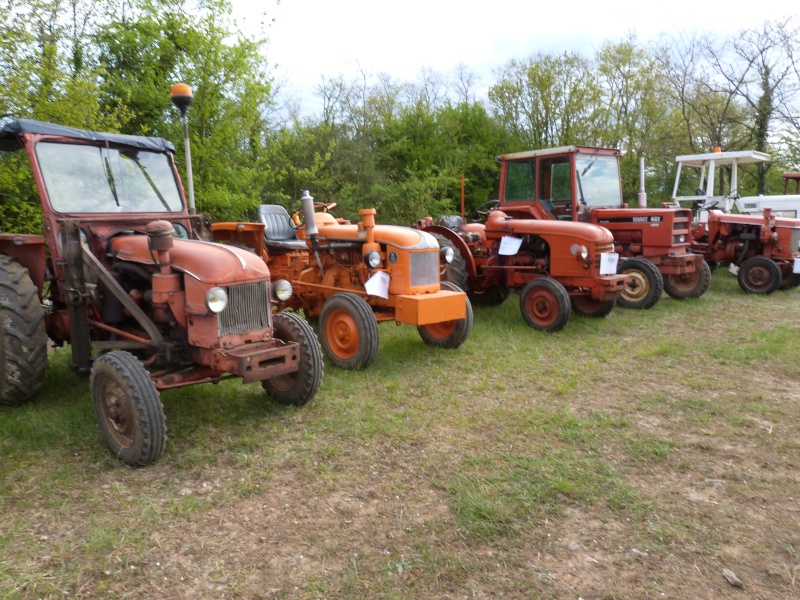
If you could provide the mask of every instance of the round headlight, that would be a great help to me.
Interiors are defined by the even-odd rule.
[[[373,250],[367,253],[364,258],[365,264],[369,267],[374,269],[381,265],[381,256],[379,252]]]
[[[686,242],[686,238],[685,234],[682,234],[676,237],[678,237],[678,243],[684,243]]]
[[[226,308],[228,301],[227,294],[223,288],[215,287],[206,292],[206,305],[211,312],[216,314],[219,313]]]
[[[293,290],[292,286],[290,282],[284,279],[281,279],[274,282],[273,289],[273,294],[279,301],[283,302],[287,300],[292,296]]]
[[[585,260],[587,259],[589,255],[588,250],[585,246],[581,246],[578,250],[577,254],[580,260]]]
[[[454,258],[454,251],[452,247],[447,246],[440,249],[440,255],[443,260],[448,264],[452,262]]]

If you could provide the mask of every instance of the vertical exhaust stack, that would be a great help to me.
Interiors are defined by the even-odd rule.
[[[318,230],[315,219],[314,199],[310,194],[308,190],[304,190],[301,200],[301,204],[304,215],[306,234],[312,240],[312,249],[314,252],[320,272],[324,276],[324,269],[320,258],[317,238]]]
[[[640,189],[637,196],[638,200],[638,204],[639,208],[647,208],[647,195],[645,189],[644,161],[644,157],[640,157]]]
[[[195,214],[195,204],[191,155],[190,147],[187,112],[193,100],[193,94],[191,89],[186,83],[177,83],[171,89],[171,97],[172,101],[180,110],[182,119],[184,134],[184,141],[186,161],[186,169],[188,184],[188,208],[189,214]]]

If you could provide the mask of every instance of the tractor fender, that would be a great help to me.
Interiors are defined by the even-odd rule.
[[[469,278],[473,278],[477,277],[477,268],[475,260],[469,247],[465,241],[455,232],[448,228],[436,225],[432,225],[425,228],[426,231],[433,234],[438,234],[444,237],[453,244],[456,250],[458,250],[465,262],[465,267]]]
[[[0,253],[11,257],[28,270],[30,278],[41,294],[44,285],[46,264],[46,245],[45,238],[41,235],[4,233],[0,233]]]

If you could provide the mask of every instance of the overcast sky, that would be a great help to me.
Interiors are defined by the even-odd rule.
[[[635,32],[639,42],[647,42],[662,33],[674,36],[712,31],[726,37],[769,20],[776,20],[797,14],[797,3],[786,0],[764,0],[757,2],[727,3],[698,0],[581,0],[573,1],[511,0],[487,2],[444,0],[405,0],[393,2],[374,0],[283,0],[233,0],[234,15],[245,32],[254,34],[264,25],[268,39],[267,62],[277,66],[276,75],[298,91],[310,91],[321,82],[321,77],[354,76],[359,66],[368,74],[386,73],[401,81],[414,81],[423,67],[451,76],[460,62],[489,84],[493,70],[514,58],[521,60],[537,53],[580,52],[590,57],[604,41],[620,42],[628,32]]]

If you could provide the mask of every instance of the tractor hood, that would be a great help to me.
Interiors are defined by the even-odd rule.
[[[587,243],[603,244],[613,242],[613,234],[604,227],[597,225],[564,221],[551,221],[532,219],[517,219],[509,218],[501,211],[491,211],[485,227],[486,238],[498,239],[505,235],[568,236],[583,240]]]
[[[199,281],[212,285],[220,285],[266,279],[269,277],[269,269],[261,258],[246,250],[220,244],[193,240],[173,239],[174,246],[169,250],[171,267],[188,275]],[[156,265],[155,253],[150,251],[149,238],[144,235],[116,236],[110,243],[109,250],[119,260],[152,265]]]
[[[386,225],[375,225],[373,230],[375,242],[383,244],[389,244],[401,249],[411,250],[430,249],[438,249],[438,244],[433,236],[425,232],[402,226]],[[333,222],[320,223],[318,219],[317,225],[320,238],[331,240],[355,240],[367,242],[367,232],[356,224],[340,224]]]

